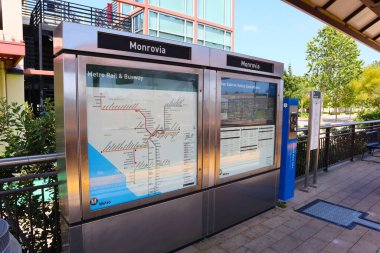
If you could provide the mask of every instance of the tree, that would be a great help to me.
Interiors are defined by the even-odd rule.
[[[307,51],[308,71],[307,76],[313,88],[320,90],[324,94],[325,104],[334,107],[336,111],[339,106],[350,106],[354,103],[353,89],[350,88],[350,84],[351,80],[358,78],[362,71],[363,61],[359,60],[360,52],[354,40],[344,35],[331,27],[327,26],[318,31],[317,36],[312,39],[307,45]]]
[[[356,95],[356,100],[367,107],[380,107],[380,61],[378,68],[376,64],[372,64],[365,68],[362,74],[358,79],[354,80],[350,83],[351,88],[353,89]]]
[[[304,77],[294,75],[292,71],[292,68],[290,64],[287,71],[286,69],[284,72],[284,78],[283,76],[284,82],[284,97],[294,98],[298,98],[299,100],[300,107],[302,108],[305,101],[307,97],[306,85],[306,81]]]
[[[375,62],[371,62],[373,63],[369,65],[369,67],[373,67],[380,68],[380,61],[373,61]]]

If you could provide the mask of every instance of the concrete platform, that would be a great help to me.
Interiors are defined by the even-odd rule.
[[[354,162],[346,162],[330,169],[329,173],[320,173],[318,182],[320,187],[307,193],[296,190],[294,199],[288,202],[288,207],[284,209],[276,208],[271,210],[211,237],[178,251],[182,253],[196,253],[200,252],[219,253],[240,253],[249,252],[272,253],[284,253],[288,252],[301,253],[322,252],[337,253],[342,252],[375,253],[380,252],[380,233],[358,225],[352,231],[293,211],[316,199],[321,199],[369,213],[368,219],[380,222],[380,164],[366,161],[356,161]],[[380,161],[380,158],[370,158],[375,159]]]

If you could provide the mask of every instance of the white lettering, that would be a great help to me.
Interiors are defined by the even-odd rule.
[[[241,66],[248,68],[259,70],[260,70],[260,65],[258,64],[246,62],[242,60],[241,62]]]
[[[139,43],[130,41],[130,49],[131,49],[139,51],[144,51],[148,53],[150,52],[153,53],[157,53],[165,55],[166,53],[166,48],[164,48],[161,46],[150,46],[138,44]]]
[[[134,42],[130,41],[130,49],[136,49],[136,42]]]

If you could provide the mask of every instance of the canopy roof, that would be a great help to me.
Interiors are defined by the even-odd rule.
[[[324,22],[336,28],[380,52],[380,0],[282,0],[319,19]]]

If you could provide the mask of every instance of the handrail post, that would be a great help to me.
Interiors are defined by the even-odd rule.
[[[329,160],[329,155],[330,143],[330,139],[331,127],[329,127],[325,129],[325,143],[324,158],[325,162],[324,167],[325,167],[324,171],[327,172],[328,172]]]
[[[351,161],[354,161],[355,149],[355,125],[352,125],[351,128]]]

